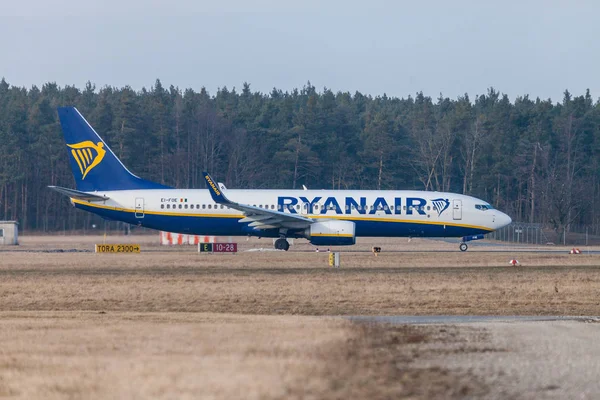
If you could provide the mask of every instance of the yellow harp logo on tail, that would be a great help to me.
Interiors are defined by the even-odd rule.
[[[99,141],[96,145],[91,141],[85,141],[74,144],[67,144],[67,146],[71,148],[71,153],[78,165],[82,174],[82,181],[89,172],[101,162],[104,157],[106,152],[103,148],[105,143]]]

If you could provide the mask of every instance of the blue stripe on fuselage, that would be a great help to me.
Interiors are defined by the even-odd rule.
[[[205,235],[238,236],[245,236],[250,235],[264,237],[279,237],[278,229],[270,230],[258,230],[248,227],[247,223],[243,224],[238,222],[238,218],[233,217],[174,215],[152,214],[146,213],[143,218],[136,218],[133,212],[96,207],[78,202],[74,205],[80,209],[96,214],[106,219],[115,220],[159,230],[178,233]],[[451,225],[415,223],[403,221],[402,222],[353,219],[347,217],[343,219],[356,223],[356,237],[459,237],[484,233],[488,233],[492,230],[481,228]],[[290,232],[288,237],[303,237],[299,234],[295,235]]]

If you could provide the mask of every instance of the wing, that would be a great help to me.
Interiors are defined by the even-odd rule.
[[[208,173],[204,172],[204,176],[211,196],[216,203],[225,205],[230,208],[238,210],[244,213],[245,218],[239,220],[240,223],[249,223],[249,226],[258,229],[274,229],[278,228],[295,229],[304,229],[314,222],[314,220],[303,216],[292,214],[288,214],[278,211],[265,209],[258,207],[237,203],[229,200]]]
[[[104,201],[109,199],[109,197],[94,194],[66,188],[55,186],[49,186],[47,187],[59,193],[75,199],[93,202],[100,201]]]

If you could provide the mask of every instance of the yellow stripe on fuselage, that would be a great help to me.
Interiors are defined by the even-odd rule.
[[[363,217],[359,215],[355,216],[345,216],[313,215],[306,215],[307,218],[336,220],[365,221],[399,223],[406,223],[450,226],[483,230],[491,232],[494,230],[487,227],[450,222],[438,221],[429,221],[385,218]],[[185,213],[158,211],[144,211],[143,214],[168,216],[189,217],[224,218],[229,218],[240,219],[246,216],[242,214],[207,214]],[[136,213],[135,209],[122,208],[97,204],[72,198],[71,199],[73,203],[80,204],[85,206],[123,212]]]

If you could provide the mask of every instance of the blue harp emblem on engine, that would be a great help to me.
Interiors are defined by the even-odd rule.
[[[431,200],[434,210],[438,212],[438,216],[439,216],[448,208],[450,203],[448,199],[439,198]]]
[[[105,155],[106,151],[104,148],[104,143],[100,141],[96,145],[91,141],[86,141],[74,144],[67,144],[67,146],[71,148],[71,154],[79,167],[82,175],[82,180],[85,179],[86,175],[101,162]]]

